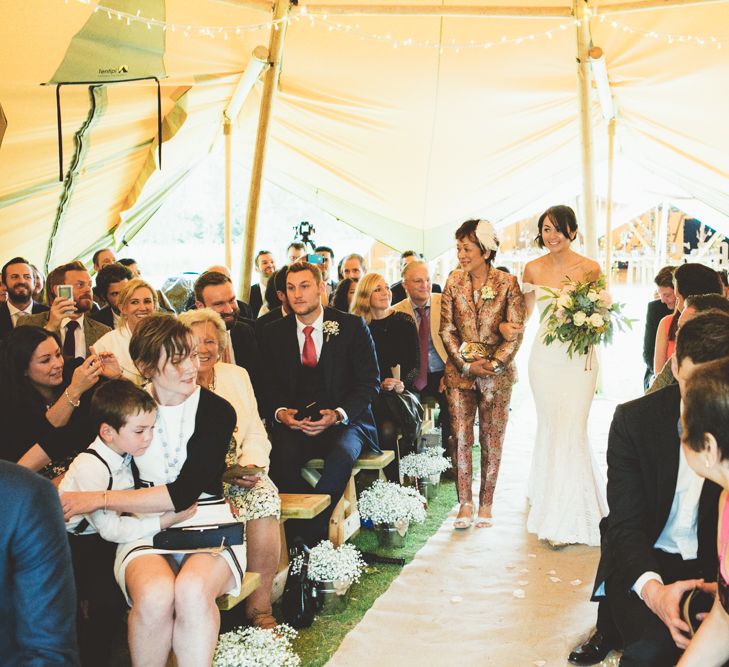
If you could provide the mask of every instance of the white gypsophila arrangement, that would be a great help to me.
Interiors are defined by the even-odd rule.
[[[401,473],[410,477],[417,478],[426,478],[431,476],[440,474],[451,467],[451,462],[441,456],[426,452],[409,454],[401,459],[399,468]]]
[[[272,629],[265,629],[253,627],[237,628],[220,636],[217,645],[213,659],[213,667],[300,667],[302,661],[293,650],[292,641],[297,635],[297,631],[285,624],[281,624]]]
[[[421,523],[425,521],[426,515],[425,507],[426,499],[413,488],[405,487],[395,483],[376,480],[372,485],[361,493],[358,503],[358,509],[362,518],[371,520],[375,524],[383,524],[404,521],[416,523]]]
[[[353,583],[358,582],[365,565],[364,561],[359,551],[354,545],[346,543],[335,548],[330,540],[324,540],[310,550],[308,559],[307,578],[314,581],[329,581]],[[300,555],[291,563],[291,573],[296,574],[300,573],[304,557]]]

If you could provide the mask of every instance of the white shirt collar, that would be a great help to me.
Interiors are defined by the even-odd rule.
[[[304,335],[303,334],[303,330],[305,326],[311,326],[317,331],[323,331],[324,308],[322,307],[319,315],[315,321],[310,324],[312,325],[307,325],[301,322],[298,316],[296,316],[297,329],[297,333]]]
[[[105,461],[109,466],[110,470],[114,473],[126,466],[131,458],[131,455],[127,454],[119,454],[114,452],[98,435],[96,439],[89,448],[95,450]]]
[[[8,298],[7,304],[10,314],[13,318],[18,313],[32,314],[33,301],[31,300],[28,306],[24,309],[20,309],[14,306]]]
[[[75,320],[79,323],[79,329],[83,328],[84,319],[84,315],[83,314]],[[72,318],[66,317],[61,322],[60,327],[63,328],[70,322]]]

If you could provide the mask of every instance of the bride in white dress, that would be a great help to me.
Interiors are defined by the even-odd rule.
[[[547,347],[543,341],[545,322],[540,325],[529,359],[529,378],[537,410],[537,431],[529,482],[528,494],[531,505],[526,528],[555,547],[575,543],[600,545],[599,521],[607,514],[604,479],[588,442],[587,421],[595,390],[598,371],[597,356],[592,355],[590,364],[583,355],[567,356],[567,345],[556,341]],[[549,253],[528,263],[523,273],[523,288],[529,317],[537,304],[540,316],[547,303],[539,298],[548,294],[544,288],[561,289],[566,280],[596,280],[600,274],[600,267],[596,262],[573,251],[570,247],[577,233],[577,221],[573,210],[567,206],[553,206],[539,218],[537,244]]]

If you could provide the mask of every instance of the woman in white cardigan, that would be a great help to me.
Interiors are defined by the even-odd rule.
[[[97,354],[113,352],[121,367],[123,377],[130,380],[140,387],[145,382],[132,360],[129,351],[129,344],[133,333],[139,323],[157,310],[158,304],[156,291],[148,282],[136,277],[125,285],[120,294],[118,304],[120,315],[116,328],[102,336],[93,346],[93,352]]]
[[[235,448],[231,448],[228,463],[252,468],[251,474],[240,477],[226,493],[238,509],[239,517],[246,521],[247,562],[249,570],[260,573],[261,585],[246,600],[246,613],[251,622],[258,627],[271,628],[277,624],[271,610],[271,591],[280,556],[280,501],[277,488],[268,476],[269,460],[271,445],[258,412],[257,403],[247,371],[239,366],[219,361],[228,342],[225,324],[219,314],[211,309],[205,308],[185,312],[179,316],[180,321],[192,329],[197,344],[199,364],[197,383],[227,400],[235,408],[237,419],[236,428],[234,432]]]

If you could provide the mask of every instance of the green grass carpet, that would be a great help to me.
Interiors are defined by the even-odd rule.
[[[310,628],[301,630],[295,642],[296,653],[301,657],[303,667],[318,667],[324,665],[334,653],[347,633],[356,625],[379,596],[384,593],[401,571],[401,567],[397,565],[375,564],[368,567],[358,584],[353,585],[348,594],[349,600],[347,607],[343,612],[334,616],[319,616]],[[445,480],[441,482],[439,496],[430,503],[425,523],[413,526],[409,529],[406,546],[401,549],[393,549],[383,550],[378,548],[376,536],[372,530],[363,529],[357,537],[352,541],[361,551],[385,556],[402,557],[409,563],[418,551],[439,528],[457,501],[454,481]]]

